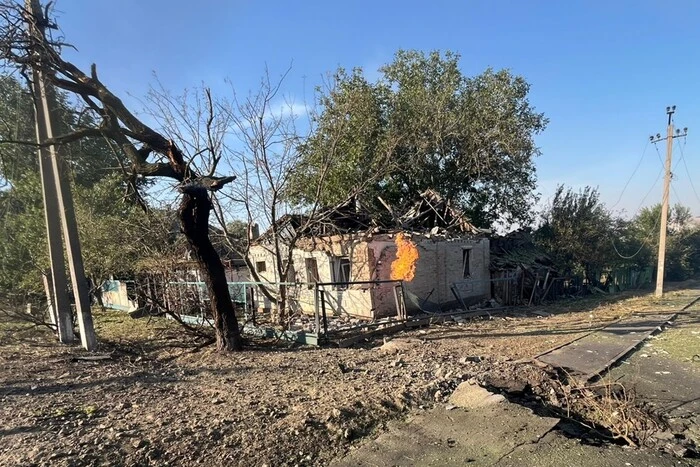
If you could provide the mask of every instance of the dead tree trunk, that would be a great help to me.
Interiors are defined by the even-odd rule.
[[[211,310],[214,320],[217,351],[237,351],[243,349],[243,343],[228,286],[223,264],[209,237],[209,216],[212,206],[208,191],[201,187],[188,187],[183,189],[183,195],[180,205],[179,213],[182,231],[188,242],[190,249],[198,264],[203,275],[210,296]]]
[[[131,163],[130,173],[146,177],[165,177],[179,182],[178,188],[183,194],[180,209],[180,217],[182,230],[199,265],[210,295],[219,350],[241,350],[242,342],[222,263],[209,238],[209,213],[212,207],[210,193],[219,190],[234,180],[235,176],[217,176],[217,166],[222,157],[216,150],[219,144],[211,141],[215,107],[207,91],[208,107],[206,128],[209,140],[207,150],[198,152],[187,161],[182,151],[168,138],[148,126],[129,110],[99,79],[96,66],[92,65],[88,74],[61,57],[62,42],[44,34],[45,26],[58,27],[46,17],[51,1],[44,9],[35,7],[39,0],[32,0],[30,11],[19,2],[2,1],[0,12],[0,57],[5,63],[23,71],[32,68],[41,69],[50,84],[81,99],[96,119],[95,125],[76,129],[49,139],[43,144],[54,145],[70,144],[88,138],[106,138],[122,150]],[[209,161],[196,169],[195,157],[203,157],[204,152],[209,154]],[[36,143],[24,142],[35,147]],[[206,174],[201,170],[206,166]]]

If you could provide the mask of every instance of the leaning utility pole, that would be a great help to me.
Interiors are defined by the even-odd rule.
[[[666,138],[661,138],[660,133],[655,136],[650,136],[650,142],[655,143],[666,140],[667,148],[665,166],[665,174],[661,208],[659,243],[656,286],[655,297],[661,297],[663,293],[666,244],[667,226],[669,206],[669,198],[670,186],[672,175],[672,156],[673,142],[674,138],[685,136],[687,135],[687,128],[684,129],[682,134],[680,130],[676,130],[675,136],[672,117],[677,106],[666,107],[667,116],[668,114],[667,133]]]
[[[50,273],[46,275],[47,279],[47,300],[49,304],[49,312],[54,317],[50,320],[56,323],[59,341],[63,343],[71,343],[74,339],[72,314],[70,306],[61,235],[61,229],[58,199],[56,195],[56,185],[51,166],[51,155],[48,147],[39,146],[39,164],[46,225],[50,266]],[[32,83],[35,106],[37,142],[45,141],[47,138],[44,126],[39,124],[41,109],[37,96],[41,95],[41,82],[35,78]]]
[[[70,187],[67,177],[63,173],[64,169],[55,145],[39,146],[44,164],[42,168],[42,182],[44,186],[44,197],[47,220],[49,241],[49,245],[60,245],[60,235],[55,228],[55,214],[48,211],[55,208],[59,212],[70,272],[82,345],[86,350],[95,350],[96,342],[90,306],[88,284],[86,279]],[[56,99],[52,88],[47,84],[40,66],[35,66],[32,71],[32,77],[36,115],[37,135],[41,144],[54,138],[51,120],[51,104],[56,105]],[[45,41],[44,30],[46,23],[39,0],[26,0],[26,8],[30,14],[28,18],[29,34],[41,42]],[[51,256],[60,256],[60,272],[58,263],[52,265],[52,273],[56,297],[54,301],[60,323],[65,319],[65,314],[61,315],[58,301],[65,288],[65,271],[63,267],[63,250],[59,248],[57,254]],[[69,304],[67,314],[70,319],[70,335],[72,341],[72,319]],[[51,172],[45,169],[46,157],[50,160]]]

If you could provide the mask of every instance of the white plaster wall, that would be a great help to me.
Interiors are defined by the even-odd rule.
[[[470,265],[472,285],[469,289],[468,297],[479,297],[490,298],[489,243],[488,238],[461,239],[450,240],[414,237],[419,253],[414,280],[404,283],[405,289],[421,299],[428,297],[429,301],[442,304],[454,302],[455,298],[451,291],[451,284],[463,281],[462,252],[464,248],[471,248]],[[331,254],[351,258],[351,281],[390,280],[390,267],[397,254],[393,236],[384,235],[376,237],[368,242],[347,240],[330,245],[324,250],[307,251],[300,249],[295,250],[292,257],[295,271],[295,283],[307,283],[305,258],[316,258],[320,282],[332,282]],[[354,285],[343,291],[331,286],[325,286],[327,314],[348,314],[361,317],[372,318],[396,315],[396,306],[392,283],[377,285]],[[260,276],[273,283],[278,281],[272,253],[260,246],[252,246],[250,253],[252,262],[265,261],[267,271]],[[314,313],[314,288],[302,285],[290,291],[290,296],[302,312]],[[263,299],[258,306],[262,308],[270,308]]]
[[[369,280],[370,265],[367,254],[367,243],[362,241],[348,241],[340,245],[330,246],[327,251],[295,249],[292,256],[296,283],[301,284],[289,290],[290,305],[305,313],[311,314],[315,313],[314,286],[307,283],[306,267],[305,258],[312,258],[316,259],[320,282],[332,282],[333,278],[331,270],[331,251],[334,255],[349,257],[351,264],[351,281],[364,281]],[[352,285],[344,291],[333,286],[324,286],[326,305],[326,311],[328,315],[338,315],[347,314],[355,316],[370,318],[374,317],[373,296],[368,285]],[[250,248],[250,255],[252,262],[266,261],[266,272],[260,274],[265,281],[278,282],[273,254],[261,246],[257,245]],[[256,299],[258,308],[269,308],[270,304],[263,300]]]

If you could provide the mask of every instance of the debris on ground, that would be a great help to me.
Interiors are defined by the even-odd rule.
[[[466,381],[459,384],[455,390],[449,398],[449,403],[454,406],[469,409],[473,409],[487,406],[497,404],[506,400],[503,395],[493,393],[472,382]]]
[[[94,319],[101,342],[98,355],[110,355],[111,359],[73,360],[88,354],[75,347],[58,346],[50,332],[0,321],[0,464],[5,465],[236,465],[328,465],[331,460],[346,453],[354,442],[381,431],[387,422],[437,406],[442,414],[452,416],[462,409],[449,399],[465,381],[531,409],[537,414],[570,420],[579,430],[577,437],[662,449],[686,457],[697,452],[683,434],[697,428],[688,421],[675,425],[658,414],[650,413],[633,391],[616,384],[583,387],[568,380],[566,375],[531,360],[534,356],[605,326],[632,310],[660,311],[659,303],[652,298],[628,297],[601,304],[601,298],[561,303],[549,318],[515,317],[511,320],[465,319],[462,327],[452,320],[426,329],[404,329],[384,343],[382,336],[358,343],[354,348],[293,348],[286,344],[272,345],[269,340],[250,340],[248,352],[224,355],[188,344],[167,319],[132,321],[126,313],[97,312]],[[680,303],[685,296],[670,294],[665,302]],[[391,351],[373,350],[387,346]]]

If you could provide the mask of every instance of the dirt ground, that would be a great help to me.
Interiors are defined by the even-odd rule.
[[[256,341],[244,353],[222,355],[205,348],[197,352],[183,344],[183,338],[173,323],[160,319],[134,320],[119,312],[95,312],[95,319],[101,346],[98,353],[112,358],[93,361],[80,359],[89,355],[75,346],[60,346],[50,332],[9,320],[0,322],[0,465],[244,465],[327,465],[360,439],[381,432],[389,421],[445,400],[460,382],[505,368],[509,362],[531,358],[633,312],[678,310],[700,294],[697,281],[676,285],[676,289],[658,301],[645,292],[595,296],[463,322],[451,322],[363,342],[359,347],[346,349],[289,347]]]

